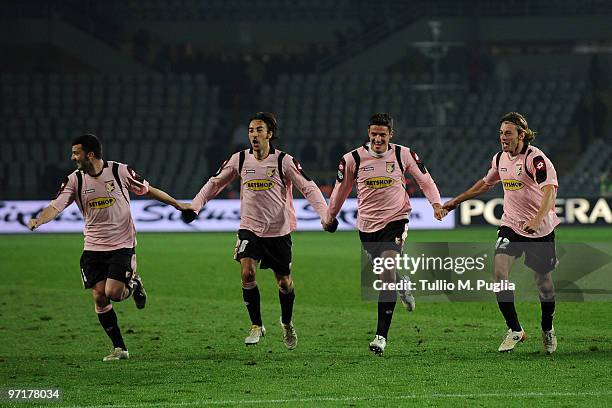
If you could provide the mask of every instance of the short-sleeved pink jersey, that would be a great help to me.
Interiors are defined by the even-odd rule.
[[[223,163],[217,174],[210,178],[192,201],[193,208],[198,211],[232,181],[239,176],[241,180],[241,188],[240,229],[246,229],[261,237],[276,237],[288,234],[297,228],[297,222],[293,202],[292,185],[296,186],[313,207],[320,217],[325,217],[327,205],[321,192],[314,182],[307,177],[299,164],[291,155],[271,147],[268,157],[260,161],[256,159],[251,148],[234,154],[227,161]]]
[[[333,220],[337,215],[356,182],[357,186],[358,214],[357,227],[361,232],[374,232],[380,230],[392,221],[408,218],[411,210],[409,197],[405,189],[405,183],[404,172],[408,172],[414,177],[430,203],[435,204],[441,201],[439,192],[435,183],[415,152],[406,147],[394,144],[389,144],[389,149],[380,157],[376,157],[369,152],[367,143],[357,149],[344,155],[339,164],[336,183],[330,199],[327,221]]]
[[[105,160],[102,171],[96,178],[78,170],[70,174],[62,184],[56,198],[49,204],[60,212],[75,201],[83,215],[85,224],[84,229],[84,249],[94,251],[108,251],[123,248],[134,248],[136,244],[136,233],[130,210],[129,191],[139,195],[147,194],[149,187],[149,183],[141,178],[135,171],[124,164]],[[116,165],[120,183],[119,185],[113,173],[113,165]],[[79,185],[77,172],[81,175],[81,189],[79,198]]]
[[[552,184],[557,190],[558,184],[556,171],[552,163],[541,150],[534,146],[526,145],[517,156],[511,158],[508,152],[500,152],[493,156],[491,166],[483,180],[488,185],[493,185],[501,181],[504,189],[504,199],[502,221],[501,225],[510,227],[518,234],[526,237],[537,238],[549,235],[560,222],[553,208],[545,216],[537,233],[530,234],[522,230],[522,224],[534,218],[539,210],[544,195],[541,187]]]

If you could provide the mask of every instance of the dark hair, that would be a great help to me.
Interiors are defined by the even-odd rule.
[[[100,159],[102,156],[102,145],[99,139],[95,135],[91,134],[83,134],[73,140],[72,145],[73,146],[80,144],[86,154],[93,151],[95,158]]]
[[[525,136],[524,141],[529,144],[534,140],[536,136],[536,132],[530,129],[529,128],[527,121],[523,115],[517,112],[509,112],[502,116],[499,122],[500,126],[504,122],[509,122],[514,124],[517,128],[518,133],[524,132]]]
[[[277,130],[278,126],[277,121],[274,114],[270,112],[258,112],[251,118],[250,118],[249,122],[255,120],[260,120],[266,123],[268,131],[272,131],[272,136],[270,140],[273,140],[277,138]]]
[[[388,127],[391,132],[393,129],[393,119],[390,114],[386,113],[376,113],[371,116],[369,121],[368,128],[373,125],[386,126]]]

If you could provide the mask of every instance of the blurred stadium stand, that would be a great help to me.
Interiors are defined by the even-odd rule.
[[[8,196],[19,198],[50,194],[69,169],[70,140],[82,133],[93,133],[101,136],[107,158],[128,163],[161,187],[184,193],[196,191],[203,181],[193,177],[197,168],[206,168],[205,146],[207,140],[211,139],[219,118],[218,87],[210,85],[204,75],[149,75],[136,76],[98,75],[26,75],[0,74],[1,116],[0,131],[2,166],[0,177],[2,189]]]
[[[559,170],[564,195],[597,195],[602,174],[609,174],[611,159],[609,109],[611,100],[612,28],[598,25],[612,14],[612,2],[600,0],[553,0],[549,2],[514,0],[502,3],[493,0],[416,2],[388,1],[222,0],[167,0],[51,1],[6,1],[0,11],[0,51],[9,56],[0,67],[0,198],[49,198],[71,168],[69,140],[85,131],[100,135],[108,158],[129,163],[153,183],[179,197],[191,197],[228,154],[246,144],[245,122],[254,111],[269,110],[277,113],[280,125],[278,146],[299,158],[310,175],[320,183],[332,185],[339,155],[365,141],[367,118],[375,111],[389,111],[395,118],[396,141],[414,149],[426,163],[445,196],[461,191],[486,172],[491,157],[498,149],[497,133],[499,116],[514,109],[525,114],[531,127],[540,133],[535,143],[553,158]],[[114,71],[60,45],[70,37],[56,25],[64,24],[83,33],[82,44],[106,46],[104,56],[116,53],[115,67],[130,67]],[[521,17],[550,19],[545,40],[519,26],[496,31],[489,29],[505,19]],[[444,19],[442,39],[447,25],[456,43],[428,43],[432,19]],[[553,18],[575,18],[583,18],[574,38]],[[423,50],[427,47],[444,49],[444,56],[435,61]],[[214,24],[228,25],[226,30],[210,37]],[[490,17],[500,17],[471,31],[464,26],[473,27]],[[45,49],[44,36],[54,37]],[[235,186],[227,195],[236,196]]]
[[[319,157],[316,163],[325,168],[334,168],[340,157],[333,160],[326,154],[336,140],[343,140],[348,147],[356,147],[365,140],[367,119],[372,112],[393,112],[395,119],[395,138],[398,143],[412,147],[427,164],[442,191],[454,194],[486,172],[492,156],[499,149],[496,134],[500,112],[512,111],[529,112],[528,119],[531,128],[542,131],[535,144],[554,157],[556,148],[567,138],[576,107],[584,94],[586,85],[585,80],[572,80],[567,77],[522,80],[511,92],[502,92],[494,78],[482,84],[489,92],[480,94],[468,92],[467,84],[460,82],[458,74],[440,76],[435,98],[444,104],[435,104],[431,93],[430,78],[426,75],[384,74],[303,76],[304,75],[281,76],[276,84],[262,88],[262,101],[271,101],[272,110],[278,113],[283,122],[282,147],[299,155],[306,145],[313,145]]]

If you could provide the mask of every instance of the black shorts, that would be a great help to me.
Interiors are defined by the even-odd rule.
[[[291,273],[292,251],[292,243],[290,234],[278,237],[259,237],[249,230],[243,229],[238,230],[238,238],[235,250],[234,259],[238,261],[243,258],[250,258],[261,261],[260,269],[272,269],[278,276],[286,276]]]
[[[534,238],[526,237],[518,234],[509,227],[505,226],[501,226],[498,230],[498,238],[496,242],[495,254],[506,254],[518,258],[525,254],[525,265],[537,272],[542,273],[547,273],[554,269],[557,264],[557,260],[554,231],[544,237]]]
[[[395,251],[401,254],[403,250],[403,245],[407,235],[408,220],[406,219],[389,222],[385,227],[380,230],[370,233],[359,231],[359,234],[362,245],[367,254],[370,259],[380,257],[383,252],[391,250]]]
[[[80,261],[81,273],[84,288],[91,288],[97,283],[106,279],[112,279],[121,281],[127,284],[131,279],[136,269],[136,257],[134,248],[123,248],[110,251],[93,251],[87,250],[83,251]]]

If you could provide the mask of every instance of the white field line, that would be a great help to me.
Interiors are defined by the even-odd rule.
[[[514,393],[478,393],[444,394],[414,394],[390,396],[364,396],[344,397],[324,396],[318,397],[283,399],[270,399],[200,400],[184,402],[158,402],[126,404],[92,405],[82,405],[70,406],[66,408],[130,408],[163,407],[201,406],[222,405],[244,405],[261,404],[265,405],[284,404],[319,402],[348,402],[371,401],[385,401],[419,399],[454,399],[477,398],[522,398],[545,397],[591,397],[612,396],[612,391],[610,392],[536,392]]]

